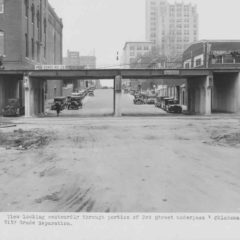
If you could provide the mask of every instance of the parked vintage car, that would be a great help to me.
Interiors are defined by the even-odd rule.
[[[83,98],[79,96],[69,96],[68,99],[68,110],[77,110],[81,108],[82,108],[82,100]]]
[[[169,103],[169,102],[174,100],[174,98],[168,97],[163,97],[161,100],[161,108],[165,110],[167,110],[167,106]]]
[[[2,110],[3,116],[19,116],[24,115],[25,111],[25,108],[20,104],[20,100],[18,99],[12,98],[14,99],[8,99],[8,103],[7,104]]]
[[[160,96],[158,96],[157,98],[156,96],[155,103],[155,107],[161,108],[162,106],[162,102],[164,97]]]
[[[54,101],[51,106],[51,110],[56,110],[56,104],[60,104],[61,108],[60,109],[61,111],[65,109],[66,107],[67,109],[67,101],[66,97],[60,96],[62,97],[56,97],[55,96]]]
[[[87,94],[87,90],[79,90],[81,91],[71,93],[71,96],[81,97],[84,98]]]
[[[149,104],[155,104],[155,98],[153,97],[149,97],[146,99],[146,103]]]
[[[165,103],[164,108],[167,112],[172,113],[182,113],[182,108],[180,104],[179,106],[179,101],[176,100],[172,98],[167,98],[169,99],[165,99]]]
[[[133,101],[134,103],[134,104],[138,105],[142,104],[146,104],[145,103],[144,99],[140,96],[139,97],[135,97]]]
[[[167,111],[170,113],[182,113],[182,107],[178,104],[172,104],[171,106],[170,104]]]
[[[93,90],[89,90],[88,92],[88,96],[94,96],[94,91]]]

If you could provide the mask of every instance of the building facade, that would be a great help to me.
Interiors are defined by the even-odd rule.
[[[20,0],[14,1],[0,0],[0,54],[4,56],[3,64],[5,69],[34,69],[34,65],[49,64],[62,64],[62,31],[63,27],[62,20],[57,15],[47,0]],[[45,95],[44,98],[53,98],[54,96],[61,95],[62,91],[62,81],[47,81],[43,90]],[[22,83],[21,79],[13,79],[10,81],[16,81],[19,89],[18,97],[22,97]],[[10,97],[8,93],[3,93],[1,102],[6,102],[6,99]],[[11,84],[6,81],[2,82],[0,81],[0,88],[2,84]],[[42,88],[40,91],[42,95]],[[16,96],[13,94],[9,94],[13,96]],[[23,99],[20,100],[24,103]]]
[[[189,44],[198,40],[198,18],[197,7],[191,4],[177,3],[171,4],[164,0],[146,0],[146,40],[153,42],[155,46],[157,46],[161,54],[166,56],[171,59],[177,59],[189,45]]]
[[[142,41],[144,42],[126,42],[123,49],[123,52],[121,60],[121,68],[129,68],[133,67],[137,59],[151,51],[153,47],[153,43],[152,42],[148,42]]]
[[[67,52],[67,56],[63,58],[63,64],[70,67],[76,67],[81,68],[79,67],[90,69],[95,69],[96,67],[96,57],[94,56],[81,56],[79,52],[77,51],[72,51],[68,50]]]
[[[67,52],[67,56],[63,58],[63,64],[67,66],[75,66],[79,67],[80,65],[80,53],[77,51],[72,51],[68,50]]]

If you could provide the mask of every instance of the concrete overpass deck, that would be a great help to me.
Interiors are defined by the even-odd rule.
[[[0,94],[3,93],[8,92],[10,88],[18,89],[19,81],[23,80],[25,108],[26,116],[31,116],[35,113],[41,113],[45,110],[43,109],[44,95],[44,82],[47,80],[94,79],[109,79],[114,80],[115,92],[113,101],[114,105],[115,114],[121,116],[120,106],[121,82],[122,79],[181,79],[185,78],[187,82],[188,110],[193,113],[200,114],[211,114],[212,111],[240,113],[240,67],[219,68],[177,69],[78,69],[59,69],[35,70],[31,69],[13,70],[0,70]],[[6,89],[1,90],[3,85]],[[16,81],[9,81],[15,78]],[[6,84],[1,85],[5,80]],[[14,84],[17,86],[12,86]]]
[[[67,69],[52,70],[54,69],[46,70],[34,70],[30,69],[18,70],[0,70],[0,76],[22,76],[26,75],[35,78],[39,78],[51,80],[52,79],[85,79],[115,79],[116,76],[120,76],[127,79],[136,78],[142,79],[155,78],[184,78],[191,77],[206,76],[210,74],[219,73],[236,73],[240,72],[240,68],[211,68],[213,69],[207,68],[200,68],[196,69],[81,69],[77,70]]]

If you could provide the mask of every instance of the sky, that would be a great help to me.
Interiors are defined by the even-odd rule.
[[[120,56],[124,45],[125,41],[145,41],[145,0],[48,0],[55,10],[58,16],[62,18],[64,27],[63,30],[63,55],[65,56],[68,49],[74,51],[79,51],[81,55],[90,55],[95,53],[97,60],[97,67],[104,67],[113,66],[119,64],[116,60],[117,53],[118,51]],[[240,5],[240,0],[189,0],[182,2],[197,4],[199,19],[199,39],[240,39],[239,15]],[[172,3],[181,1],[167,0]]]

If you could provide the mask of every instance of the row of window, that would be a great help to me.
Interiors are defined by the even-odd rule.
[[[25,15],[28,19],[29,13],[29,0],[25,0],[24,2],[25,8]],[[33,24],[35,21],[35,7],[33,3],[31,6],[31,20]],[[36,15],[37,19],[37,26],[39,29],[40,25],[40,20],[41,22],[40,15],[40,11],[38,10]],[[4,0],[0,0],[0,13],[4,13]],[[47,27],[46,19],[44,19],[44,32],[46,32],[46,25]],[[46,5],[46,0],[44,0],[45,2],[45,7]]]
[[[195,20],[192,21],[191,19],[191,22],[189,18],[184,19],[184,20],[181,18],[178,19],[170,19],[169,21],[170,25],[181,24],[189,24],[190,22],[192,23],[193,21],[193,27],[195,27],[196,29],[197,25],[197,21]],[[157,18],[155,17],[150,17],[150,21],[151,20],[153,24],[157,21]],[[160,20],[162,21],[160,22],[164,23],[165,22],[164,18]]]
[[[30,42],[30,46],[29,43],[29,38],[27,32],[25,35],[25,56],[28,58],[32,57],[30,58],[33,60],[41,61],[40,60],[40,51],[41,45],[40,47],[40,42],[36,42],[34,38],[31,38]],[[46,38],[45,36],[44,53],[44,58],[46,58],[47,49],[46,44]],[[31,55],[30,57],[29,49],[31,49]],[[35,49],[37,49],[37,54],[35,53]]]
[[[240,56],[234,57],[230,54],[226,54],[224,55],[220,55],[215,57],[211,59],[211,63],[214,64],[225,64],[236,63],[240,63]]]
[[[35,12],[35,6],[33,3],[31,6],[31,21],[34,25],[35,21],[35,17],[36,15],[37,23],[37,28],[40,28],[41,22],[40,12],[38,9],[36,14]],[[29,18],[29,0],[25,0],[25,17]],[[45,17],[44,22],[44,33],[46,33],[47,22]],[[46,5],[46,0],[45,3]]]
[[[148,51],[149,50],[149,46],[140,46],[134,47],[136,46],[130,46],[130,50],[133,51],[136,49],[139,50],[143,50]]]
[[[34,39],[32,37],[31,42],[31,58],[34,59],[35,59],[35,45],[37,49],[37,59],[39,62],[40,50],[40,45],[35,43]],[[5,53],[5,35],[3,31],[0,31],[0,55],[4,55]],[[25,56],[29,58],[29,41],[28,34],[25,34],[25,50],[26,48]],[[45,46],[44,50],[44,55],[46,58],[46,43]]]
[[[185,36],[183,37],[188,38],[190,34],[190,32],[188,31],[183,31],[185,32],[179,31],[168,31],[170,32],[166,35],[164,31],[161,33],[162,37],[169,36],[174,36],[176,35],[178,37]],[[194,38],[195,37],[197,37],[197,33],[195,30],[193,33]],[[156,36],[156,33],[152,32],[151,33],[150,35],[152,36]]]
[[[236,57],[234,57],[230,54],[225,54],[227,55],[220,55],[213,58],[210,61],[211,64],[231,64],[240,63],[240,56]],[[197,67],[203,65],[203,60],[200,58],[199,58],[195,60],[193,64],[193,67]],[[184,67],[187,68],[191,68],[191,60],[189,60],[185,62]]]
[[[185,14],[179,13],[175,14],[170,12],[169,15],[171,17],[177,16],[178,17],[183,17],[187,18],[191,16],[189,14]]]
[[[176,21],[177,23],[188,22],[186,23],[190,22],[190,18],[183,18],[185,19],[181,18],[171,18],[169,22],[174,24]],[[196,26],[197,22],[197,20],[198,19],[195,18],[191,19],[191,23],[194,23]]]
[[[175,37],[169,37],[169,38],[165,40],[163,38],[162,41],[165,41],[176,42],[174,41],[179,42],[189,42],[190,41],[189,38],[183,38],[185,39],[179,38],[175,39]]]

